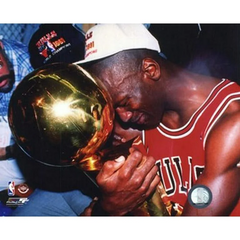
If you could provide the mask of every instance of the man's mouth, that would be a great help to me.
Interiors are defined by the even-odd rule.
[[[139,125],[143,125],[145,122],[145,118],[143,113],[140,113],[140,114],[133,119],[132,118],[132,123]]]
[[[0,88],[2,88],[6,85],[8,84],[8,79],[4,79],[6,80],[2,80],[0,83]]]

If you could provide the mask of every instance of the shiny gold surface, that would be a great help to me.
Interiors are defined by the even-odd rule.
[[[77,65],[58,63],[45,66],[32,72],[24,78],[15,90],[12,96],[9,107],[9,123],[13,134],[18,144],[26,154],[34,159],[46,164],[57,166],[79,165],[84,170],[95,170],[100,169],[101,165],[100,160],[95,154],[104,144],[112,131],[113,125],[114,113],[110,98],[105,89],[96,78],[93,79],[87,72]]]

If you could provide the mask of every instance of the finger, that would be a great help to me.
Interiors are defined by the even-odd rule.
[[[142,154],[138,151],[133,151],[128,157],[125,162],[125,163],[121,169],[120,169],[119,173],[119,177],[123,179],[130,179],[136,170],[137,166],[141,163],[142,159]]]
[[[160,181],[160,179],[158,175],[156,175],[154,176],[145,182],[144,183],[140,188],[139,193],[140,194],[138,199],[136,201],[136,206],[140,206],[143,202],[147,200],[150,195],[155,191]]]
[[[119,157],[113,161],[108,161],[104,163],[102,169],[100,170],[98,175],[100,176],[104,175],[106,179],[107,178],[111,176],[118,170],[122,167],[125,161],[125,157],[123,156],[121,156]]]
[[[157,166],[154,166],[147,174],[144,178],[140,178],[139,176],[139,180],[138,180],[136,176],[134,181],[139,181],[138,185],[139,185],[139,190],[141,194],[148,196],[154,189],[160,181],[160,179],[157,173]],[[142,175],[138,175],[140,176]]]
[[[146,193],[146,197],[149,197],[153,192],[154,191],[155,191],[157,187],[160,182],[160,178],[157,174],[154,179],[152,180],[154,181],[151,181],[150,185],[147,192]]]
[[[139,198],[136,202],[136,206],[141,206],[143,202],[147,200],[150,195],[152,195],[152,194],[156,189],[160,181],[159,178],[159,176],[155,176],[155,177],[148,188],[148,190],[144,193]]]
[[[143,176],[142,177],[146,178],[146,177],[150,172],[153,173],[154,171],[154,177],[157,173],[158,169],[155,163],[156,163],[155,159],[152,157],[146,157],[145,155],[142,159],[141,163],[139,165],[134,173],[134,175],[133,177]]]

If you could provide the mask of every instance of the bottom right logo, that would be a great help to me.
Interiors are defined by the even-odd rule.
[[[196,208],[203,208],[208,207],[212,200],[212,194],[210,189],[204,185],[194,185],[190,190],[188,196],[188,200],[190,204]]]

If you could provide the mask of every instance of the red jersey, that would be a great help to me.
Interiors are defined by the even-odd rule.
[[[209,133],[216,122],[221,116],[230,103],[236,100],[240,100],[240,87],[235,83],[228,80],[222,80],[211,92],[206,100],[192,116],[188,122],[182,127],[178,129],[170,129],[161,124],[155,129],[143,132],[143,138],[142,140],[148,155],[153,157],[157,160],[157,164],[159,168],[159,173],[167,194],[172,202],[176,205],[184,206],[187,200],[187,196],[189,191],[198,178],[199,175],[204,171],[205,161],[205,143]],[[239,203],[231,215],[235,215],[240,216],[240,200]]]

